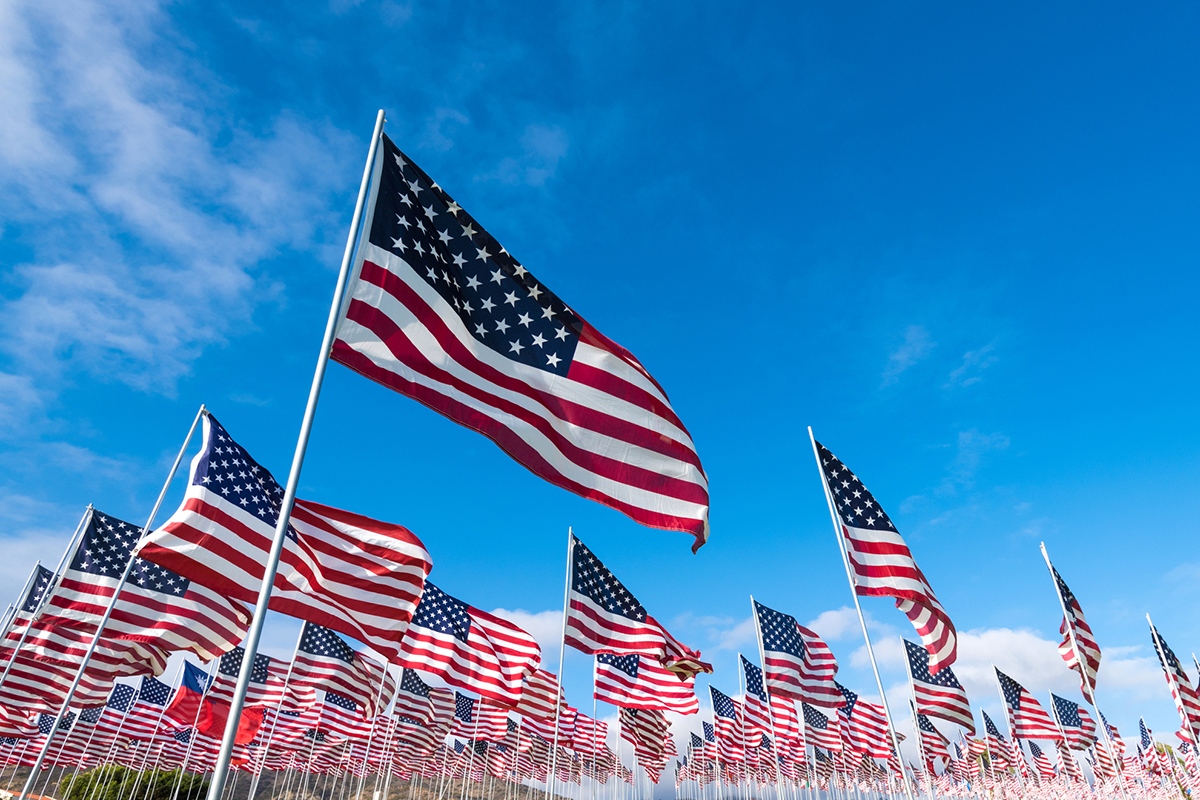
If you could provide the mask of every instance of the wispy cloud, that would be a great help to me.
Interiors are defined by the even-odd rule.
[[[964,354],[960,365],[950,372],[946,384],[946,388],[961,388],[973,385],[981,381],[982,377],[981,373],[997,361],[997,357],[994,353],[996,343],[990,343],[975,350],[968,351]]]
[[[754,646],[756,639],[756,631],[753,617],[749,616],[742,618],[726,616],[709,616],[693,614],[689,612],[676,617],[672,622],[672,628],[688,632],[697,641],[703,642],[703,652],[731,652]]]
[[[905,330],[904,341],[890,355],[882,376],[882,386],[886,387],[897,383],[903,373],[927,357],[932,351],[935,345],[927,330],[921,325],[911,325]]]
[[[948,473],[937,493],[944,495],[953,495],[959,491],[973,487],[976,475],[981,467],[986,456],[990,453],[1007,449],[1010,443],[1009,437],[1001,433],[983,433],[975,428],[958,432],[954,458],[949,467]]]
[[[256,262],[286,249],[321,248],[322,228],[334,220],[327,207],[330,192],[353,171],[340,169],[351,140],[339,131],[282,114],[262,134],[245,131],[204,115],[210,95],[222,89],[194,78],[204,72],[191,63],[151,58],[156,47],[179,37],[154,2],[111,5],[68,0],[51,8],[34,4],[8,4],[0,13],[0,85],[6,111],[0,124],[0,187],[9,226],[28,226],[35,259],[12,270],[18,294],[0,312],[4,352],[39,395],[49,395],[69,369],[168,395],[202,351],[248,321],[256,306],[279,291],[272,280],[256,274]]]

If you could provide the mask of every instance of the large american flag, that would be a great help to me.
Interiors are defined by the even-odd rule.
[[[930,655],[930,670],[935,673],[955,661],[957,636],[954,626],[891,520],[858,477],[820,443],[816,442],[823,479],[833,499],[854,578],[855,590],[861,596],[884,596],[894,598],[897,606],[910,620]]]
[[[700,660],[700,653],[687,647],[674,638],[645,608],[624,585],[577,537],[572,536],[570,584],[565,643],[585,653],[639,654],[658,658],[669,670],[688,676],[700,671],[711,672],[711,667]]]
[[[525,676],[519,701],[515,708],[523,717],[538,719],[552,719],[556,713],[556,699],[558,708],[566,708],[564,692],[556,675],[540,668]]]
[[[536,279],[446,193],[384,136],[379,144],[359,259],[333,350],[333,358],[369,378],[413,398],[462,425],[483,433],[528,469],[549,482],[622,511],[643,525],[692,532],[697,550],[708,536],[708,483],[689,433],[675,414],[663,390],[629,352],[602,335]]]
[[[1086,750],[1096,742],[1097,734],[1097,725],[1084,708],[1074,702],[1052,693],[1051,697],[1055,716],[1065,735],[1070,749],[1079,750]]]
[[[830,648],[816,633],[800,625],[794,617],[771,609],[756,601],[754,607],[764,659],[764,669],[767,691],[773,695],[781,695],[818,706],[836,708],[845,701],[835,682],[838,666]]]
[[[61,620],[64,627],[93,633],[115,592],[121,592],[103,634],[104,639],[138,642],[168,651],[187,650],[208,662],[236,646],[247,632],[250,615],[242,605],[171,570],[133,556],[143,529],[97,510],[92,513],[77,548],[58,583],[47,600],[40,619]],[[119,584],[131,557],[134,563],[124,587]]]
[[[475,693],[504,706],[516,706],[520,699],[523,678],[537,670],[541,659],[540,648],[532,636],[511,622],[475,608],[447,594],[431,583],[426,582],[424,594],[404,640],[396,662],[404,666],[437,675],[454,687]]]
[[[395,682],[385,665],[354,650],[332,630],[306,621],[293,661],[290,684],[331,691],[353,701],[369,719],[390,705],[395,689]]]
[[[837,685],[846,702],[838,711],[842,733],[852,748],[876,758],[888,758],[893,754],[893,748],[888,730],[887,716],[882,706],[861,699],[858,694],[839,684]]]
[[[1155,627],[1151,624],[1152,640],[1181,719],[1183,729],[1191,732],[1193,742],[1200,742],[1200,695],[1177,657]]]
[[[698,711],[699,703],[694,692],[694,677],[684,678],[666,669],[656,659],[636,654],[619,655],[596,654],[594,698],[621,708],[630,708],[669,711],[681,714],[692,714]]]
[[[965,690],[950,667],[945,667],[935,674],[930,671],[928,650],[919,645],[904,639],[918,712],[955,723],[966,728],[970,736],[975,734],[975,723]]]
[[[1089,696],[1094,691],[1101,658],[1100,648],[1089,625],[1084,617],[1079,601],[1055,568],[1051,566],[1053,577],[1056,583],[1056,587],[1066,609],[1066,614],[1060,626],[1060,633],[1064,636],[1058,647],[1059,652],[1069,668],[1077,671],[1080,675],[1084,693]],[[1076,649],[1072,644],[1072,632],[1080,653],[1076,654]],[[1083,666],[1079,663],[1082,654]]]
[[[432,564],[421,540],[402,527],[299,499],[295,503],[270,602],[271,609],[322,625],[357,639],[391,660],[396,656]],[[194,460],[183,504],[161,528],[144,538],[137,554],[226,595],[251,603],[257,600],[284,490],[271,475],[248,454],[211,415],[204,415],[202,448]]]
[[[1063,739],[1062,734],[1049,714],[1025,688],[1013,679],[996,668],[995,670],[1004,700],[1011,730],[1014,738],[1051,740],[1055,741]]]

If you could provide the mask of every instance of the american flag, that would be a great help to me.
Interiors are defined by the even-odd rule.
[[[716,738],[719,758],[722,762],[739,761],[744,758],[744,718],[741,704],[716,688],[709,685],[713,708]]]
[[[838,666],[830,648],[816,633],[798,624],[794,617],[771,609],[755,601],[754,607],[763,655],[767,691],[772,695],[778,694],[818,706],[836,708],[844,701],[835,681]]]
[[[115,591],[121,593],[104,631],[104,639],[137,642],[169,652],[186,649],[207,662],[236,646],[247,632],[250,615],[242,605],[176,573],[132,555],[143,531],[139,527],[96,510],[92,513],[75,553],[45,605],[40,621],[61,621],[57,626],[93,634]],[[119,582],[132,557],[133,567],[123,588]],[[29,640],[27,646],[39,646]]]
[[[27,738],[36,736],[38,732],[35,720],[31,714],[15,709],[0,706],[0,737]]]
[[[589,717],[584,714],[578,714],[575,719],[573,735],[569,743],[570,747],[578,752],[588,755],[595,755],[605,752],[608,732],[608,726],[606,722]]]
[[[262,705],[277,706],[284,697],[284,681],[287,675],[287,667],[264,654],[256,654],[245,699],[246,706]],[[209,690],[209,696],[220,702],[231,703],[245,653],[245,649],[239,646],[220,657],[216,675]],[[310,688],[305,693],[304,702],[297,705],[309,705],[316,701],[315,691]]]
[[[166,705],[173,692],[169,685],[152,677],[144,677],[141,682],[134,701],[127,707],[122,725],[121,734],[132,738],[143,739],[152,739],[162,725]]]
[[[395,695],[395,704],[392,712],[397,715],[403,715],[414,719],[423,725],[430,725],[435,718],[433,688],[424,682],[416,671],[412,669],[403,669],[400,683]]]
[[[86,650],[91,637],[56,624],[53,619],[42,619],[32,625],[39,645],[34,649],[32,636],[21,649],[15,652],[10,648],[0,654],[5,663],[11,661],[12,667],[0,690],[0,703],[33,711],[56,712],[62,705],[78,670],[79,661]],[[168,653],[156,647],[133,642],[102,639],[87,668],[71,703],[77,707],[103,705],[116,678],[160,673],[166,668]]]
[[[805,728],[805,736],[808,743],[825,747],[833,751],[841,751],[841,743],[837,718],[829,718],[808,703],[802,703],[801,707]]]
[[[557,695],[559,708],[565,708],[565,697],[556,675],[540,668],[525,676],[521,696],[515,708],[523,717],[537,719],[553,719],[556,712],[555,696]]]
[[[1063,741],[1055,742],[1057,753],[1062,770],[1067,776],[1070,781],[1076,784],[1081,784],[1085,781],[1080,767],[1074,756]]]
[[[747,728],[750,733],[757,732],[768,733],[772,731],[771,718],[771,711],[764,683],[763,671],[743,656],[739,654],[745,688],[743,709],[746,717]]]
[[[657,774],[665,763],[669,748],[669,723],[661,711],[638,709],[622,709],[619,713],[621,737],[634,746],[635,754],[644,767],[649,764],[657,767],[650,779],[657,780]]]
[[[1096,722],[1091,718],[1087,711],[1076,703],[1051,693],[1051,697],[1055,715],[1066,736],[1066,740],[1070,748],[1076,750],[1086,750],[1096,742],[1097,734]]]
[[[914,710],[918,725],[917,725],[920,735],[920,743],[926,758],[930,759],[940,757],[948,761],[950,757],[948,746],[949,742],[943,734],[935,728],[927,716]]]
[[[475,608],[447,594],[428,582],[396,663],[439,676],[453,687],[473,692],[504,706],[515,706],[520,700],[523,678],[536,670],[541,660],[540,648],[532,636],[513,623]]]
[[[419,539],[402,527],[299,499],[295,503],[270,602],[270,609],[323,625],[365,643],[389,659],[394,658],[421,595],[423,583],[433,564]],[[193,463],[184,502],[163,527],[147,536],[139,546],[138,555],[228,596],[251,603],[256,602],[278,518],[283,489],[210,414],[203,419],[203,444]]]
[[[455,716],[452,734],[469,740],[482,741],[502,741],[507,733],[507,712],[501,708],[456,692],[455,697]]]
[[[370,734],[371,726],[359,707],[352,699],[328,691],[325,696],[319,721],[320,730],[333,736],[351,739],[364,738]]]
[[[1155,627],[1151,624],[1153,642],[1182,722],[1182,727],[1191,732],[1193,741],[1200,741],[1200,695],[1177,657]]]
[[[699,661],[700,653],[685,646],[668,633],[623,584],[577,537],[572,536],[570,585],[567,620],[566,643],[584,653],[639,654],[658,658],[668,669],[683,675],[693,675],[700,671],[711,672],[711,666]]]
[[[986,736],[985,745],[994,766],[1003,768],[1008,762],[1010,752],[1008,742],[998,729],[994,722],[985,711],[980,710],[984,723]]]
[[[928,650],[919,645],[904,639],[918,712],[963,726],[971,736],[975,734],[975,723],[965,690],[950,667],[944,667],[935,674],[930,671]]]
[[[20,646],[31,622],[36,616],[43,598],[56,579],[55,573],[39,564],[36,564],[29,580],[29,587],[24,597],[16,608],[6,630],[2,645],[6,649]]]
[[[855,590],[860,596],[884,596],[894,598],[897,606],[910,620],[930,655],[930,669],[934,673],[953,663],[956,657],[956,632],[954,626],[891,520],[857,476],[821,444],[816,442],[823,478],[835,504],[854,578]]]
[[[628,351],[603,336],[536,279],[384,135],[376,156],[372,198],[363,227],[368,236],[362,245],[333,350],[334,360],[487,436],[528,469],[549,482],[622,511],[643,525],[693,533],[697,550],[708,536],[708,483],[689,433],[675,414],[663,390]]]
[[[1047,780],[1052,780],[1055,776],[1055,770],[1053,765],[1049,758],[1035,742],[1030,742],[1029,745],[1035,768],[1040,777]]]
[[[596,656],[594,698],[618,707],[670,711],[681,714],[693,714],[699,710],[699,703],[694,692],[694,677],[684,678],[666,669],[656,659],[636,654],[616,655],[602,653]]]
[[[308,687],[330,691],[354,701],[367,717],[372,717],[388,706],[395,691],[395,682],[389,673],[386,665],[355,651],[332,630],[306,621],[293,661],[289,686]]]
[[[1062,734],[1049,714],[1025,688],[997,668],[996,672],[1005,703],[1009,721],[1014,738],[1039,739],[1057,741],[1063,739]]]
[[[842,733],[852,748],[876,758],[887,758],[891,756],[893,749],[889,734],[886,714],[882,706],[861,699],[858,694],[839,684],[838,688],[845,698],[845,705],[838,709]]]
[[[1080,603],[1056,569],[1051,565],[1051,570],[1059,594],[1066,609],[1066,614],[1060,627],[1063,638],[1058,647],[1059,652],[1069,668],[1080,673],[1084,694],[1089,696],[1094,689],[1101,658],[1101,651],[1092,631],[1084,616]],[[1071,631],[1083,659],[1084,668],[1080,666],[1079,655],[1072,644]]]

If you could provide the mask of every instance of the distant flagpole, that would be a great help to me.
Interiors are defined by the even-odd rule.
[[[41,766],[52,744],[59,725],[66,714],[76,691],[82,680],[89,662],[98,646],[105,627],[113,613],[121,593],[138,559],[131,553],[129,560],[100,620],[87,650],[84,654],[74,679],[68,690],[44,744],[34,762],[20,796],[20,800],[27,800]],[[182,461],[201,418],[206,412],[205,406],[201,405],[195,417],[141,532],[143,538],[151,528],[172,481]],[[89,505],[89,515],[93,512]]]
[[[1051,576],[1064,618],[1064,622],[1080,671],[1081,685],[1085,699],[1092,705],[1100,719],[1105,749],[1115,766],[1118,762],[1115,756],[1115,747],[1111,741],[1111,735],[1095,696],[1095,690],[1088,676],[1088,667],[1082,650],[1079,645],[1074,625],[1064,597],[1046,548],[1043,541],[1040,545],[1040,549]],[[1129,799],[1122,782],[1118,779],[1118,786],[1122,798]],[[1057,708],[1055,708],[1055,719],[1058,720]]]
[[[263,579],[244,647],[245,654],[231,701],[228,718],[207,796],[208,800],[220,800],[224,790],[240,718],[253,670],[254,656],[260,641],[273,586],[284,544],[318,401],[330,355],[348,281],[371,176],[374,170],[376,154],[385,119],[384,111],[380,108],[370,142],[365,166],[328,318],[281,506],[272,544],[264,569]]]
[[[563,674],[565,655],[565,637],[567,629],[573,561],[574,541],[573,529],[569,526],[562,624],[560,643],[559,661],[554,700],[555,706],[554,727],[547,779],[546,798],[549,800],[556,777],[557,756],[559,736]],[[219,798],[210,798],[210,800],[219,800]]]
[[[765,651],[762,638],[762,633],[754,598],[751,593],[750,597],[752,616],[755,623],[756,636],[761,667],[763,674],[763,690],[767,699],[766,703],[774,746],[772,756],[775,760],[776,788],[776,793],[779,800],[783,800],[782,793],[783,778],[780,760],[782,749],[782,744],[774,717],[774,710],[771,693],[767,685]],[[745,669],[739,662],[739,668]]]
[[[851,590],[853,601],[860,623],[867,651],[883,706],[896,757],[900,759],[899,739],[883,686],[856,588],[855,581],[832,496],[825,477],[811,426],[808,431],[822,486],[824,490],[833,526]],[[901,776],[906,797],[910,800],[915,800],[909,778],[901,763]]]

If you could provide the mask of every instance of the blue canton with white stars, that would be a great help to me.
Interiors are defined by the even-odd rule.
[[[958,689],[964,689],[949,667],[943,667],[936,675],[931,673],[929,667],[929,653],[923,646],[904,640],[912,676],[914,681],[926,684]]]
[[[235,677],[239,676],[245,652],[244,648],[237,646],[222,656],[219,662],[218,669],[221,674],[228,676]],[[252,683],[265,683],[268,681],[270,657],[264,654],[256,654],[254,660],[250,679]]]
[[[196,461],[192,476],[193,483],[221,496],[230,503],[238,506],[272,526],[277,523],[284,491],[268,470],[260,466],[229,434],[211,414],[207,418],[209,435],[204,444],[205,448]],[[289,525],[288,534],[293,540],[297,539],[294,529]]]
[[[715,715],[724,718],[736,720],[737,716],[736,709],[731,698],[726,695],[714,687],[709,686]]]
[[[840,684],[835,681],[835,685],[845,699],[846,705],[840,710],[847,718],[852,717],[855,706],[859,699],[859,695]]]
[[[171,697],[172,689],[169,685],[150,676],[142,677],[141,685],[138,692],[138,701],[160,706],[164,706]]]
[[[330,704],[348,711],[355,712],[359,709],[357,705],[353,700],[332,692],[326,692],[325,701]]]
[[[431,630],[435,632],[450,635],[464,643],[468,641],[471,623],[467,605],[443,592],[430,582],[426,581],[424,592],[416,610],[411,624]]]
[[[762,669],[748,661],[744,656],[740,656],[745,679],[746,692],[753,695],[763,702],[767,702],[767,698],[764,685]]]
[[[607,612],[617,614],[633,621],[643,622],[648,616],[644,607],[578,538],[573,538],[573,549],[571,589],[589,598]]]
[[[98,511],[94,511],[70,566],[72,570],[99,577],[119,579],[127,566],[142,532],[141,527],[118,519]],[[187,592],[190,582],[178,574],[137,557],[128,578],[128,583],[139,588],[182,597]]]
[[[1058,696],[1052,693],[1052,698],[1053,702],[1059,722],[1064,727],[1082,728],[1083,723],[1079,713],[1079,707],[1077,703]]]
[[[1150,751],[1153,747],[1153,740],[1150,732],[1142,718],[1139,718],[1139,724],[1140,742],[1142,750]]]
[[[80,720],[82,723],[93,724],[98,721],[104,710],[105,706],[98,706],[82,710],[80,714]]]
[[[430,688],[420,677],[416,671],[409,668],[404,668],[402,675],[402,679],[400,685],[400,691],[426,698],[430,698]]]
[[[298,649],[308,654],[337,659],[350,664],[354,663],[356,655],[353,649],[333,631],[310,622],[306,621]]]
[[[55,579],[54,572],[38,564],[36,574],[28,592],[25,601],[21,606],[21,612],[32,613],[36,610],[47,590]]]
[[[474,703],[473,699],[456,691],[455,696],[455,717],[460,720],[466,723],[473,723],[473,715]]]
[[[994,736],[1001,741],[1004,741],[1004,737],[999,731],[997,727],[990,717],[986,712],[981,710],[981,713],[985,723],[985,730],[989,736]]]
[[[638,674],[640,657],[632,654],[626,655],[599,654],[596,656],[599,663],[609,665],[636,679]]]
[[[826,448],[818,442],[817,446],[822,468],[840,517],[847,526],[863,529],[895,530],[893,523],[861,481],[838,459]]]
[[[1019,710],[1021,706],[1021,696],[1022,692],[1019,684],[1008,676],[998,670],[996,670],[1004,699],[1009,707],[1014,710]]]
[[[707,722],[702,722],[702,726],[705,740],[709,742],[715,742],[715,733],[713,725]]]
[[[370,238],[371,243],[403,259],[417,276],[436,291],[453,309],[471,336],[500,355],[523,364],[562,376],[567,375],[582,329],[582,322],[569,307],[537,280],[440,187],[383,136],[384,156]]]
[[[755,601],[755,609],[758,619],[764,650],[784,653],[802,660],[805,653],[805,646],[794,617],[773,610]]]
[[[918,714],[918,721],[920,730],[924,732],[934,734],[940,736],[940,731],[939,733],[925,714]]]
[[[113,688],[107,701],[107,706],[118,711],[124,711],[128,709],[132,702],[136,693],[134,687],[124,684],[117,684]]]
[[[829,721],[827,717],[808,704],[802,702],[802,712],[806,725],[819,730],[826,730],[828,726]]]

